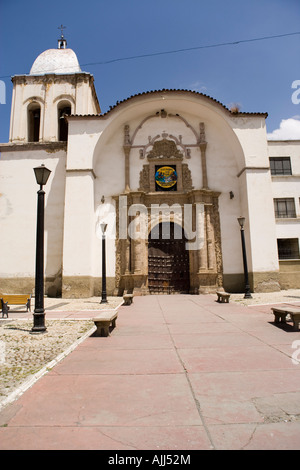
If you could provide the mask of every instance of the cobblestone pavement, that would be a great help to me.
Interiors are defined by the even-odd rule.
[[[45,309],[49,311],[80,311],[93,310],[112,309],[117,307],[124,302],[122,297],[107,297],[107,303],[101,304],[101,297],[92,297],[90,298],[76,299],[54,298],[45,298],[44,305],[45,303]]]
[[[47,333],[40,335],[29,334],[34,322],[27,319],[20,318],[0,320],[0,407],[14,391],[23,384],[27,382],[45,367],[51,367],[51,362],[56,360],[60,355],[67,354],[68,350],[73,346],[93,328],[94,324],[92,320],[47,319]],[[101,298],[92,297],[85,299],[63,299],[45,298],[45,310],[52,313],[66,311],[86,311],[117,308],[121,303],[123,299],[119,297],[108,297],[108,304],[100,304]],[[258,293],[252,294],[252,299],[244,299],[242,294],[231,294],[231,301],[248,306],[260,304],[269,304],[296,302],[300,302],[300,289],[296,290],[289,290],[262,294]],[[34,298],[31,309],[34,310]],[[17,307],[14,311],[18,311]]]
[[[262,293],[252,293],[252,299],[244,299],[244,294],[231,294],[231,300],[243,305],[252,306],[250,305],[266,304],[287,303],[300,302],[300,289],[292,289],[288,290],[284,290],[276,292]]]
[[[47,333],[37,335],[29,333],[34,323],[32,321],[17,319],[17,320],[2,322],[0,330],[0,404],[16,389],[23,383],[31,378],[35,374],[69,348],[94,326],[94,322],[87,320],[47,320]]]
[[[122,303],[123,299],[119,297],[107,297],[108,303],[101,304],[101,297],[96,297],[81,299],[72,299],[50,298],[45,297],[44,302],[47,332],[39,335],[30,334],[33,324],[33,319],[26,314],[26,319],[16,317],[16,313],[20,313],[20,316],[25,315],[23,306],[11,307],[8,319],[0,319],[0,408],[5,404],[9,396],[13,395],[18,389],[24,387],[33,380],[36,374],[45,368],[50,368],[60,355],[67,354],[69,349],[75,346],[79,340],[95,327],[93,321],[86,319],[47,319],[47,313],[56,316],[54,312],[75,311],[97,311],[105,309],[114,309]],[[31,304],[31,311],[34,312],[34,297]]]

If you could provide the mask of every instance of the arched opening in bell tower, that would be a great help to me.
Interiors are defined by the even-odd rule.
[[[39,142],[40,134],[40,130],[41,110],[40,105],[37,103],[32,103],[28,108],[28,142]]]
[[[70,115],[71,113],[71,107],[70,103],[66,102],[61,102],[58,106],[58,140],[61,141],[67,141],[68,137],[68,124],[65,118],[65,115]]]

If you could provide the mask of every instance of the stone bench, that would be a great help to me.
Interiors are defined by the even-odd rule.
[[[133,296],[134,298],[133,294],[125,294],[123,295],[124,305],[131,305],[131,304],[133,301]]]
[[[105,337],[109,336],[110,332],[110,330],[116,327],[116,320],[118,315],[118,311],[114,310],[107,310],[105,311],[99,312],[98,316],[93,318],[93,320],[97,328],[98,329],[94,332],[93,336],[101,337]]]
[[[273,311],[275,318],[275,323],[286,323],[286,317],[289,315],[293,323],[293,327],[295,331],[299,331],[300,315],[300,309],[298,308],[286,307],[280,308],[276,307],[271,309]]]
[[[217,301],[223,303],[229,303],[230,294],[225,292],[216,292],[216,293],[218,297]]]
[[[8,312],[10,308],[9,305],[25,305],[27,310],[25,311],[31,311],[31,295],[29,294],[0,294],[2,310],[2,318],[3,318],[5,314],[8,319]]]

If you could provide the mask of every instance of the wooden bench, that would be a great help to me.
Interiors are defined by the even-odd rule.
[[[286,319],[287,315],[289,315],[293,324],[294,330],[297,331],[299,330],[300,316],[300,309],[298,308],[286,307],[280,308],[276,307],[271,309],[273,311],[275,318],[275,323],[286,323]]]
[[[230,294],[225,292],[216,292],[216,293],[218,297],[217,301],[223,303],[229,303]]]
[[[123,295],[124,305],[131,305],[131,304],[133,301],[133,296],[134,298],[133,294],[125,294]]]
[[[94,336],[101,337],[105,337],[109,336],[110,332],[110,329],[112,329],[116,327],[116,320],[118,315],[118,311],[114,310],[107,310],[99,313],[98,317],[93,318],[93,320],[97,328],[97,329],[93,335]]]
[[[27,310],[31,311],[31,295],[29,294],[0,294],[1,299],[2,313],[2,318],[3,318],[5,314],[8,318],[8,312],[10,308],[9,305],[25,305]]]

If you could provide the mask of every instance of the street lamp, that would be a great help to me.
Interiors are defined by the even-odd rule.
[[[244,272],[245,284],[245,293],[244,298],[252,298],[250,288],[248,276],[247,258],[246,254],[246,250],[244,233],[244,229],[245,217],[240,217],[236,220],[238,220],[240,226],[241,234],[242,249],[243,257]]]
[[[105,233],[107,228],[107,224],[105,223],[101,223],[100,225],[102,232],[102,293],[101,304],[106,303],[108,303],[107,299],[106,288],[106,242]]]
[[[35,285],[35,307],[33,317],[34,322],[31,333],[44,333],[46,330],[45,322],[44,299],[44,200],[45,192],[43,191],[43,187],[47,182],[51,171],[42,164],[41,166],[34,168],[34,171],[37,183],[41,187],[37,193],[38,195],[37,210],[37,220],[36,243],[36,262]]]

